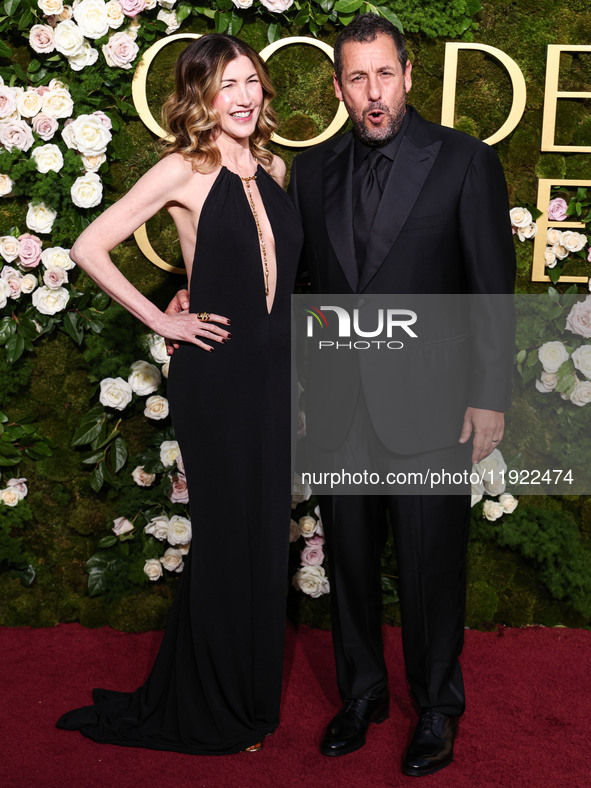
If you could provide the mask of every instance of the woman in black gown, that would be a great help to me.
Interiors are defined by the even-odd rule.
[[[180,344],[171,361],[168,390],[171,413],[188,480],[193,530],[192,546],[157,659],[145,684],[132,694],[94,690],[94,704],[62,715],[57,727],[77,730],[97,741],[201,754],[222,754],[258,748],[264,736],[277,728],[281,687],[290,502],[290,298],[302,238],[297,216],[281,187],[286,166],[263,148],[275,127],[269,104],[273,94],[264,62],[247,44],[230,36],[205,35],[188,46],[177,62],[175,93],[167,103],[166,114],[174,139],[168,154],[80,236],[70,254],[102,288],[156,332]],[[190,311],[167,316],[135,290],[110,261],[108,252],[162,206],[167,207],[176,223],[190,281]]]

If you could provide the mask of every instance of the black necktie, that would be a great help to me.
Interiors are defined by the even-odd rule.
[[[375,149],[370,151],[362,165],[366,169],[362,176],[356,202],[353,220],[353,230],[356,256],[359,273],[362,271],[365,261],[366,250],[370,235],[382,194],[382,190],[380,184],[377,171],[382,154]]]

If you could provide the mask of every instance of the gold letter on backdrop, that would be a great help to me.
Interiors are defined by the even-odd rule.
[[[540,179],[538,187],[538,200],[537,207],[543,214],[537,218],[537,231],[534,241],[534,254],[532,272],[532,281],[551,281],[545,271],[546,236],[549,227],[575,229],[585,229],[586,225],[582,222],[570,221],[553,222],[549,221],[547,212],[550,199],[552,186],[564,186],[568,188],[579,187],[591,187],[591,180],[561,179],[557,180],[549,179]],[[588,276],[570,276],[560,276],[559,282],[584,283],[588,282]]]
[[[568,152],[591,152],[591,146],[555,145],[555,131],[557,104],[558,99],[591,99],[591,92],[587,91],[571,92],[558,90],[560,59],[561,52],[584,52],[591,53],[591,45],[568,46],[564,45],[547,45],[547,60],[543,118],[541,151]]]
[[[135,71],[132,83],[132,98],[141,120],[156,136],[166,137],[166,132],[154,118],[149,108],[147,97],[147,79],[149,67],[157,54],[168,44],[179,39],[198,39],[200,34],[185,33],[172,35],[158,41],[146,50]],[[286,139],[274,132],[271,139],[278,144],[288,147],[308,147],[316,145],[335,135],[349,118],[343,103],[339,103],[337,113],[327,128],[319,135],[312,139],[299,141]],[[334,62],[334,52],[332,47],[324,42],[308,37],[289,37],[270,44],[259,53],[265,62],[279,49],[286,46],[301,44],[314,46],[320,49]],[[141,251],[152,263],[166,271],[183,274],[185,269],[172,266],[162,259],[153,248],[149,240],[145,223],[133,235]]]
[[[483,44],[469,43],[453,43],[447,42],[445,50],[443,92],[442,105],[441,124],[453,128],[454,122],[458,53],[459,49],[479,50],[492,56],[501,62],[508,72],[512,83],[513,99],[510,112],[506,120],[499,130],[483,141],[491,145],[497,143],[513,131],[519,122],[525,109],[526,101],[526,84],[522,73],[519,67],[512,58],[498,48]]]

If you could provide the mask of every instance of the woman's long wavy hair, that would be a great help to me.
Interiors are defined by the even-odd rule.
[[[251,60],[260,81],[263,93],[263,102],[255,129],[249,141],[252,154],[266,169],[270,167],[273,157],[265,147],[277,125],[275,113],[269,104],[275,95],[265,63],[251,46],[236,37],[220,34],[207,34],[192,42],[179,56],[175,69],[175,90],[165,103],[162,111],[165,124],[172,139],[164,142],[165,148],[163,155],[178,152],[191,162],[194,170],[204,173],[210,172],[221,165],[221,155],[215,142],[218,133],[219,115],[212,105],[221,85],[222,76],[227,64],[243,54]]]

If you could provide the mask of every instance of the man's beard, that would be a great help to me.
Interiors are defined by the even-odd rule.
[[[368,146],[376,148],[384,146],[394,138],[400,129],[403,121],[406,109],[406,90],[397,105],[390,107],[380,101],[369,104],[364,111],[356,111],[344,102],[352,122],[355,136]],[[376,109],[384,113],[387,119],[387,126],[376,128],[368,128],[365,122],[365,116]]]

